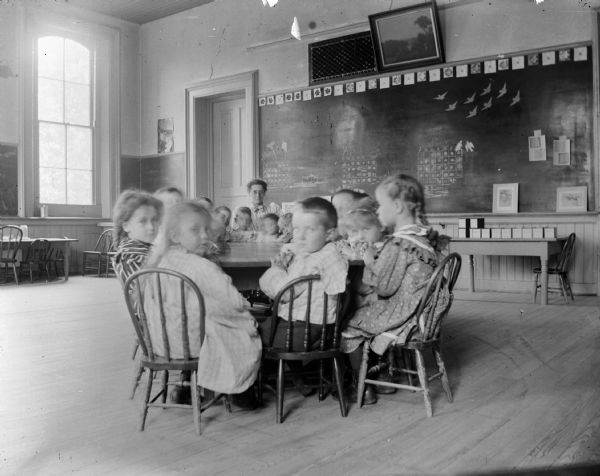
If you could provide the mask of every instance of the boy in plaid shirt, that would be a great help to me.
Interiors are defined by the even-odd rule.
[[[312,274],[319,274],[322,279],[313,286],[310,318],[311,324],[311,344],[317,341],[321,335],[323,310],[323,293],[334,295],[345,291],[348,268],[348,263],[331,241],[336,234],[337,218],[336,210],[330,202],[317,196],[300,201],[294,212],[292,219],[294,243],[284,245],[279,255],[272,259],[272,265],[260,279],[260,289],[272,299],[289,282],[299,277]],[[292,340],[293,344],[292,349],[296,351],[303,350],[304,317],[307,306],[307,296],[303,293],[297,296],[294,305],[294,321],[299,321],[294,327]],[[280,316],[272,316],[261,324],[263,343],[267,340],[271,323],[270,319],[287,320],[288,306],[282,306],[279,310]],[[272,346],[283,348],[285,344],[285,325],[278,325]],[[328,299],[327,324],[333,324],[335,319],[336,299]]]

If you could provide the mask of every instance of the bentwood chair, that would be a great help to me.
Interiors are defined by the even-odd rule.
[[[565,303],[569,303],[568,296],[574,301],[574,298],[570,282],[568,275],[568,271],[571,263],[576,237],[576,233],[571,233],[563,245],[561,252],[558,257],[555,267],[551,267],[547,270],[549,276],[553,275],[557,276],[559,287],[548,287],[548,292],[560,292],[565,299]],[[534,276],[534,293],[533,302],[536,303],[537,294],[537,290],[542,287],[540,282],[541,268],[537,267],[533,269]]]
[[[413,332],[403,344],[392,342],[388,352],[388,364],[378,364],[368,369],[370,346],[369,341],[365,342],[362,364],[359,375],[358,390],[358,407],[362,405],[363,395],[365,384],[375,385],[422,392],[428,417],[432,417],[433,413],[429,390],[429,382],[435,379],[440,379],[448,400],[452,403],[452,393],[441,351],[441,326],[450,309],[453,299],[453,289],[459,274],[461,266],[461,257],[456,253],[451,253],[443,259],[430,278],[416,311],[417,325]],[[432,375],[428,375],[423,352],[430,348],[437,363],[437,372]],[[413,354],[416,359],[416,371],[410,359],[403,358],[403,366],[397,365],[395,349],[402,354]],[[391,377],[389,382],[374,379],[380,372],[387,369]],[[408,384],[396,383],[393,378],[395,374],[404,374],[408,376]],[[414,386],[412,376],[417,376],[419,384]]]
[[[144,430],[149,407],[172,407],[192,409],[196,433],[200,435],[200,413],[222,398],[222,394],[216,394],[213,398],[201,405],[201,398],[197,382],[197,373],[199,349],[190,349],[188,304],[195,301],[199,312],[199,320],[198,335],[191,337],[200,343],[201,348],[205,335],[205,309],[203,296],[197,286],[190,278],[176,271],[158,268],[147,268],[134,273],[125,282],[123,291],[128,309],[138,340],[141,352],[140,364],[147,373],[146,387],[142,407],[140,430]],[[169,371],[187,371],[191,373],[190,381],[192,400],[191,405],[172,403],[167,403],[168,387],[176,384],[169,382]],[[169,297],[178,301],[177,309],[181,311],[176,315],[167,314],[168,309],[163,308],[164,300],[168,294],[174,292],[178,294]],[[180,320],[181,335],[172,335],[168,332],[167,321]],[[151,398],[154,376],[159,372],[163,372],[160,391]],[[155,315],[154,311],[158,312],[159,322],[150,321],[148,305],[159,305],[150,315]],[[182,348],[183,357],[173,357],[171,349]],[[161,397],[162,403],[155,403]]]
[[[311,308],[314,283],[321,280],[320,275],[308,275],[296,279],[284,286],[274,298],[271,324],[269,330],[268,345],[263,348],[263,360],[269,360],[277,362],[276,404],[276,422],[281,423],[283,419],[284,383],[285,374],[284,367],[286,362],[307,363],[313,361],[319,361],[319,401],[323,400],[325,396],[325,383],[330,387],[330,382],[325,380],[324,361],[330,361],[333,366],[333,377],[336,385],[340,410],[343,418],[347,415],[347,408],[343,388],[342,361],[342,354],[339,348],[340,319],[341,295],[329,296],[323,292],[323,315],[320,321],[322,326],[322,332],[317,342],[311,345],[310,339],[311,333]],[[284,346],[280,348],[274,346],[274,339],[278,325],[286,325],[286,337]],[[300,300],[307,303],[306,312],[301,316],[304,322],[292,320],[294,316],[298,317],[294,311],[294,304]],[[336,314],[334,323],[327,325],[328,303],[330,299],[336,299]],[[303,325],[303,341],[301,346],[294,345],[293,339],[294,333],[293,329],[295,325]],[[288,311],[288,318],[284,322],[276,318],[279,314],[279,309],[286,306]],[[262,401],[262,384],[263,376],[261,371],[258,384],[259,400]],[[298,348],[302,350],[293,350]]]
[[[17,269],[18,259],[18,252],[20,249],[22,240],[23,232],[20,227],[12,225],[0,226],[0,264],[4,270],[4,281],[6,282],[8,275],[8,266],[12,267],[14,278],[16,283],[19,284]]]
[[[86,271],[92,271],[96,272],[98,277],[102,276],[102,271],[104,268],[104,276],[107,277],[112,267],[111,259],[115,254],[112,237],[113,229],[107,229],[101,234],[96,243],[94,250],[87,250],[83,251],[82,275],[85,276]]]
[[[34,239],[23,251],[23,258],[20,263],[21,277],[23,273],[27,268],[29,272],[30,282],[33,282],[33,268],[36,268],[39,277],[41,278],[42,269],[46,274],[46,280],[50,280],[49,269],[49,265],[50,242],[45,239]]]

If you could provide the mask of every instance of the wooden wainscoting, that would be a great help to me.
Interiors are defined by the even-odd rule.
[[[589,213],[568,215],[548,214],[490,215],[470,215],[464,217],[484,217],[486,228],[497,227],[556,227],[558,237],[567,236],[573,232],[577,235],[574,256],[569,273],[573,289],[576,294],[599,294],[599,268],[598,257],[600,237],[599,229],[600,223],[598,213]],[[529,292],[533,278],[532,269],[540,266],[539,259],[528,257],[494,256],[475,256],[475,286],[477,290],[491,290],[517,292]],[[458,236],[458,219],[463,215],[438,215],[429,217],[431,223],[441,232],[450,236]],[[468,289],[467,274],[463,271],[456,286],[461,289]]]

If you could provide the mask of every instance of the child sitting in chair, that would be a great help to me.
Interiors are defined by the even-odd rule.
[[[299,277],[318,273],[322,279],[314,284],[312,292],[309,345],[312,345],[319,340],[322,331],[323,307],[323,292],[332,295],[345,292],[348,263],[340,254],[330,239],[336,234],[337,216],[335,209],[331,203],[321,197],[311,197],[298,203],[292,218],[294,241],[282,247],[281,253],[272,259],[272,266],[264,273],[259,282],[262,291],[273,299],[286,284]],[[279,310],[280,316],[271,316],[260,325],[263,344],[269,344],[268,337],[272,319],[278,320],[274,339],[272,345],[279,348],[285,348],[288,306],[282,306]],[[293,351],[303,350],[305,324],[304,320],[308,303],[305,294],[298,294],[294,303]],[[336,313],[336,299],[328,299],[327,324],[333,324]],[[295,383],[302,393],[307,395],[300,380]]]
[[[287,243],[291,242],[293,237],[292,224],[292,213],[288,213],[282,214],[278,221],[278,226],[280,231],[280,235],[277,240],[280,243]]]
[[[233,242],[242,242],[255,241],[256,237],[252,220],[252,213],[249,207],[239,207],[235,212],[234,220],[236,227],[230,232],[230,240]]]
[[[158,199],[147,193],[135,190],[126,190],[121,194],[116,203],[113,212],[113,221],[114,225],[113,236],[117,249],[117,253],[113,259],[113,267],[122,284],[124,284],[128,277],[144,265],[148,256],[151,245],[156,238],[163,208],[163,203]]]
[[[244,398],[239,406],[251,407],[248,401],[254,399],[251,391],[246,392],[255,380],[260,364],[262,348],[256,322],[248,310],[248,304],[233,285],[230,277],[216,264],[206,258],[213,245],[211,241],[211,213],[198,202],[184,201],[168,210],[148,265],[177,271],[191,278],[202,292],[206,309],[205,338],[200,349],[198,329],[199,325],[197,302],[191,298],[188,308],[188,331],[190,338],[190,350],[199,352],[198,385],[220,393],[237,394],[244,392]],[[180,316],[178,288],[171,289],[167,286],[163,294],[162,307],[168,315]],[[170,347],[172,358],[182,358],[182,343],[175,338],[181,335],[180,322],[167,320],[168,334],[174,337]],[[153,336],[160,336],[159,325],[159,303],[146,303],[150,332]],[[162,340],[157,338],[155,352],[160,356]]]

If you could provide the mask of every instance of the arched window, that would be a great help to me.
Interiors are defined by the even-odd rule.
[[[93,78],[94,64],[92,51],[82,44],[65,37],[55,36],[45,36],[37,38],[37,57],[36,61],[37,93],[36,109],[37,113],[38,203],[70,205],[94,205],[96,201],[94,142],[94,83]]]

